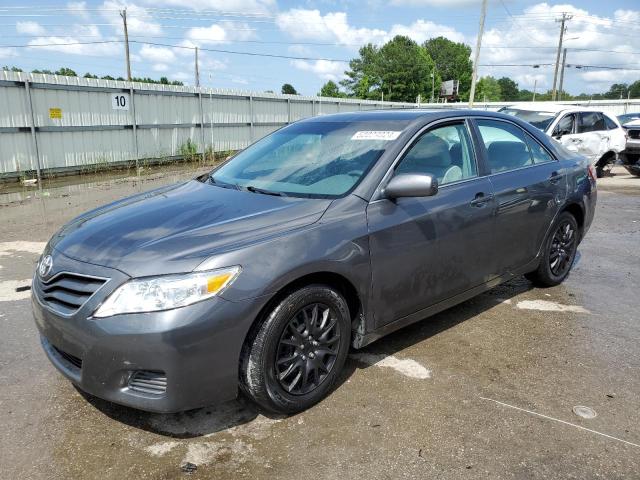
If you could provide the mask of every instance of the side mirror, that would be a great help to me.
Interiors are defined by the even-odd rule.
[[[427,174],[400,174],[392,178],[384,189],[383,194],[386,198],[393,199],[403,197],[425,197],[435,195],[438,191],[438,184],[437,180],[434,176]]]

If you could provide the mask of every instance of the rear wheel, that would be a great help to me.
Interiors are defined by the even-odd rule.
[[[604,156],[597,162],[596,167],[596,174],[597,178],[601,178],[605,176],[609,172],[613,166],[615,162],[615,155],[609,153]]]
[[[350,319],[348,306],[342,295],[332,288],[322,285],[310,285],[291,293],[274,307],[254,334],[249,337],[243,349],[240,377],[241,388],[253,400],[264,408],[280,413],[292,414],[308,408],[323,399],[334,385],[344,364],[350,344]]]
[[[577,249],[578,243],[579,228],[575,218],[570,212],[563,212],[558,218],[545,242],[543,254],[540,264],[536,270],[526,275],[527,278],[537,285],[547,287],[558,285],[567,277],[572,267]]]

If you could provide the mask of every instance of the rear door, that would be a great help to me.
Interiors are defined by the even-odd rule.
[[[550,224],[558,210],[561,200],[566,196],[567,182],[567,170],[540,143],[518,126],[510,122],[496,119],[477,119],[476,124],[489,171],[489,176],[496,198],[496,224],[495,233],[493,237],[495,268],[500,274],[516,270],[534,259]]]
[[[372,271],[372,295],[376,300],[376,325],[380,326],[413,313],[493,278],[492,245],[494,200],[490,181],[485,177],[479,176],[475,153],[467,123],[463,119],[438,125],[425,131],[415,139],[381,184],[385,185],[393,175],[413,173],[433,174],[440,184],[438,193],[430,197],[400,198],[393,200],[375,197],[367,209]]]

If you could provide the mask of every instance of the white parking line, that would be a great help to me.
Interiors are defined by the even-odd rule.
[[[614,440],[636,447],[640,448],[640,445],[591,429],[578,425],[562,420],[525,409],[515,406],[507,404],[503,402],[493,399],[480,396],[479,398],[483,400],[490,401],[503,406],[520,411],[549,420],[550,420],[567,425],[583,430]]]
[[[370,366],[385,367],[391,368],[408,377],[419,379],[426,379],[431,378],[431,371],[426,368],[414,360],[410,359],[400,359],[394,356],[387,356],[382,354],[356,353],[349,356],[354,359]]]
[[[27,252],[35,254],[40,255],[46,246],[46,242],[18,241],[14,241],[10,242],[0,242],[0,256],[5,256],[12,255],[16,252]]]
[[[30,298],[31,293],[30,289],[21,290],[31,285],[31,279],[26,279],[24,280],[12,280],[0,281],[0,302],[16,301]],[[16,289],[21,289],[20,291],[16,291]]]
[[[517,303],[516,306],[520,309],[545,311],[564,312],[579,313],[590,314],[590,311],[581,306],[569,305],[565,305],[550,301],[542,300],[525,300]]]

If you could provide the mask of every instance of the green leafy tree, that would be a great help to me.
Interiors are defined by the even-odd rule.
[[[464,100],[468,100],[469,96],[473,66],[471,59],[471,47],[463,43],[457,43],[441,36],[436,38],[432,38],[424,42],[423,46],[435,63],[438,72],[442,80],[459,80],[459,97]],[[435,86],[439,91],[439,84]]]
[[[286,83],[282,85],[281,89],[281,93],[284,94],[297,95],[298,93],[294,87],[290,84]]]
[[[71,76],[76,77],[77,73],[73,70],[67,67],[61,67],[60,69],[55,72],[55,75],[67,76]]]
[[[629,85],[628,95],[632,98],[636,99],[640,98],[640,80],[637,80]]]
[[[340,83],[350,95],[358,98],[369,99],[379,99],[381,82],[378,70],[377,61],[379,54],[379,48],[371,43],[364,46],[359,49],[359,57],[351,60],[349,64],[349,70],[345,71],[346,78],[340,82]]]
[[[338,98],[343,97],[346,95],[340,91],[339,86],[333,81],[329,79],[322,87],[319,93],[318,92],[318,96],[329,97],[334,97]]]
[[[475,97],[477,102],[492,101],[500,101],[502,95],[500,85],[498,81],[494,77],[490,76],[486,76],[479,79],[476,85],[476,92]]]
[[[518,83],[507,77],[503,77],[497,80],[500,87],[501,93],[501,100],[508,101],[517,101],[519,98],[519,92]]]
[[[17,72],[22,72],[24,71],[20,68],[15,66],[8,67],[10,66],[4,66],[3,65],[2,70],[6,71]]]
[[[50,75],[54,74],[54,72],[48,69],[35,69],[30,73],[43,74],[50,74]]]
[[[84,74],[83,78],[99,79],[98,78],[98,76],[88,72]]]
[[[419,95],[424,99],[429,98],[432,88],[431,73],[435,74],[434,85],[440,86],[440,77],[436,70],[435,64],[426,50],[406,36],[397,36],[379,48],[370,44],[359,49],[360,57],[350,62],[350,69],[345,73],[347,77],[341,84],[350,95],[360,98],[371,99],[381,99],[384,92],[384,100],[414,102]]]

